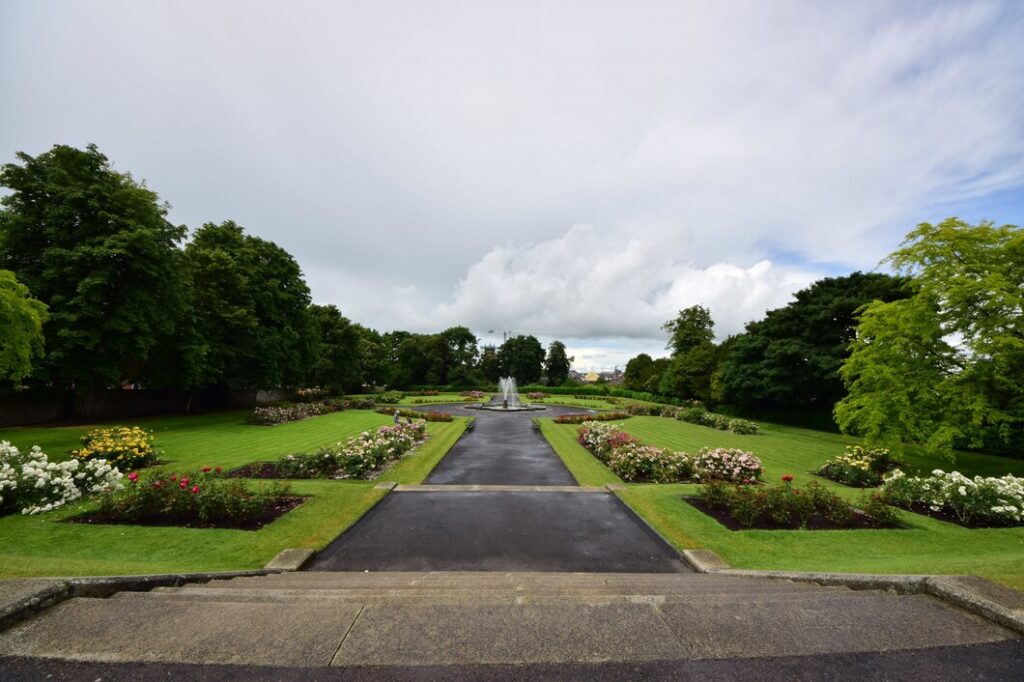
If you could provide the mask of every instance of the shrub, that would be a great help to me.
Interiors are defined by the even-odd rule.
[[[395,391],[389,391],[376,396],[376,402],[382,404],[396,404],[402,400],[404,396],[403,392]]]
[[[801,490],[787,482],[781,485],[750,486],[713,482],[702,487],[701,498],[710,509],[727,510],[739,526],[767,528],[775,527],[806,528],[816,516],[837,527],[853,527],[866,524],[875,527],[893,526],[896,521],[895,513],[878,494],[866,497],[858,502],[859,508],[813,481]]]
[[[731,432],[741,435],[753,435],[758,433],[759,425],[754,422],[738,418],[728,419],[727,429]]]
[[[1000,478],[976,476],[972,479],[957,472],[946,472],[936,469],[928,477],[907,477],[898,468],[885,478],[880,492],[887,503],[903,508],[945,514],[955,518],[965,525],[994,526],[1015,526],[1024,525],[1024,478],[1007,475]]]
[[[96,458],[83,461],[76,459],[58,463],[50,462],[46,454],[38,446],[34,446],[25,454],[5,440],[0,445],[0,515],[16,511],[31,515],[49,511],[88,494],[107,493],[120,489],[123,474],[105,459]]]
[[[612,450],[608,460],[608,466],[617,475],[625,481],[638,482],[672,483],[690,480],[694,472],[693,462],[690,456],[682,452],[676,452],[634,442],[630,442]]]
[[[369,410],[373,410],[377,408],[376,402],[371,398],[354,398],[343,401],[343,408],[346,409]]]
[[[616,421],[629,418],[631,416],[628,412],[612,411],[593,414],[584,414],[562,415],[554,418],[554,422],[560,424],[583,424],[589,422],[599,422]]]
[[[527,393],[527,398],[531,400],[542,400],[548,397],[547,393],[536,391],[532,391]]]
[[[102,499],[96,516],[106,521],[137,523],[154,520],[172,524],[187,524],[196,521],[206,525],[229,521],[235,523],[251,522],[264,513],[269,507],[289,492],[288,484],[276,483],[268,487],[260,486],[251,491],[241,479],[225,479],[205,466],[203,472],[188,472],[181,474],[153,473],[140,476],[135,474],[129,474],[130,484],[119,493]]]
[[[314,402],[322,400],[328,396],[330,392],[326,389],[321,387],[311,387],[307,388],[300,388],[295,391],[295,399],[304,402]]]
[[[592,421],[588,421],[583,423],[578,431],[578,442],[601,461],[607,463],[612,451],[627,444],[638,442],[634,437],[618,428],[620,425],[603,423]]]
[[[761,477],[763,470],[761,460],[751,453],[742,450],[721,448],[711,449],[706,448],[701,450],[696,459],[695,464],[698,476],[705,480],[714,479],[742,483],[749,483],[757,480]]]
[[[707,414],[703,407],[684,407],[677,411],[676,418],[685,422],[696,424],[703,425],[704,421],[704,415]]]
[[[461,396],[469,398],[476,400],[482,399],[486,396],[485,392],[477,390],[467,390],[460,393]]]
[[[422,419],[428,422],[452,422],[454,418],[451,414],[436,411],[420,412],[415,410],[400,408],[378,408],[376,412],[392,416],[397,412],[401,419]]]
[[[372,432],[366,431],[332,447],[324,448],[313,453],[288,455],[279,459],[277,463],[279,474],[289,478],[369,478],[388,461],[399,459],[426,437],[426,423],[421,420],[412,423],[404,422],[383,426]]]
[[[343,410],[345,406],[345,401],[321,401],[314,402],[268,406],[262,406],[255,408],[251,416],[251,421],[258,425],[271,426],[300,420],[315,416]]]
[[[883,484],[883,475],[896,467],[899,460],[887,449],[882,448],[874,449],[866,449],[860,446],[848,446],[843,454],[830,459],[818,470],[818,474],[824,477],[846,485],[860,487],[873,487]]]
[[[72,456],[78,460],[105,459],[122,472],[146,466],[156,461],[159,455],[153,446],[154,435],[138,427],[129,427],[115,426],[103,428],[93,429],[81,438],[83,447],[72,452]]]

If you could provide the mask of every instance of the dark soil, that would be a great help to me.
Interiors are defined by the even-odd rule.
[[[985,528],[1014,527],[1012,526],[985,523],[983,520],[972,521],[971,523],[965,523],[959,519],[956,515],[946,511],[934,511],[926,505],[922,504],[917,504],[910,507],[908,511],[933,518],[942,521],[955,524],[967,528]]]
[[[766,515],[759,517],[752,526],[743,526],[732,517],[730,511],[726,509],[715,509],[708,506],[702,498],[688,497],[680,498],[703,513],[713,518],[731,531],[752,530],[820,530],[875,529],[891,529],[903,527],[896,525],[879,525],[871,518],[856,510],[848,525],[839,525],[820,515],[814,515],[808,521],[806,526],[802,527],[796,522],[785,524],[779,524]]]
[[[244,520],[228,519],[209,522],[202,522],[196,514],[186,514],[175,516],[160,514],[129,521],[123,520],[112,515],[107,515],[97,512],[68,519],[72,523],[129,525],[146,526],[232,529],[256,531],[260,529],[301,504],[305,499],[300,496],[290,496],[280,498],[272,502],[256,517]]]

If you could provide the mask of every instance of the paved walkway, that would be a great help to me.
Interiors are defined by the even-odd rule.
[[[459,440],[427,479],[428,491],[413,490],[409,485],[396,490],[314,559],[308,571],[556,571],[668,573],[689,571],[675,552],[613,494],[581,488],[541,434],[532,428],[533,417],[583,412],[572,408],[552,407],[542,412],[496,413],[449,405],[430,408],[477,417],[475,429]],[[489,490],[485,486],[524,486],[523,491]]]

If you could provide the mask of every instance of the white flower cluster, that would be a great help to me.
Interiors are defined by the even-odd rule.
[[[908,477],[898,470],[886,477],[881,490],[894,505],[910,508],[917,506],[926,507],[932,511],[952,514],[964,524],[1005,525],[1024,525],[1024,478],[1007,475],[999,478],[977,476],[970,478],[956,471],[947,472],[936,468],[928,477]]]
[[[115,491],[122,487],[120,480],[124,475],[102,458],[82,462],[75,459],[63,462],[50,462],[46,454],[37,446],[33,446],[28,453],[24,453],[7,441],[1,441],[0,446],[0,514],[17,509],[23,514],[44,513],[77,499],[83,495]]]

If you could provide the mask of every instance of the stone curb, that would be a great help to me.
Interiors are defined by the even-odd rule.
[[[292,548],[283,550],[270,561],[264,568],[268,570],[275,570],[292,572],[300,569],[314,554],[314,550],[306,548]]]
[[[30,595],[0,606],[0,630],[6,629],[36,613],[47,609],[65,600],[76,597],[104,598],[122,591],[147,591],[156,587],[171,587],[189,583],[283,573],[279,569],[254,569],[238,571],[164,574],[40,579],[41,587]]]
[[[750,570],[729,568],[727,563],[711,550],[683,550],[683,557],[697,572],[807,582],[828,586],[843,586],[857,590],[885,590],[903,594],[928,594],[1024,636],[1024,595],[986,579],[975,576],[953,576],[831,573]]]

